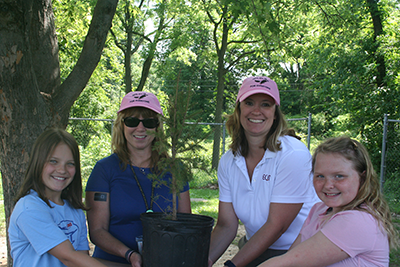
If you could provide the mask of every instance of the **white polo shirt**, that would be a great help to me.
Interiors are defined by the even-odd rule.
[[[266,151],[262,159],[255,168],[251,182],[248,174],[245,160],[243,156],[239,155],[235,157],[230,149],[221,158],[218,169],[219,197],[219,201],[232,203],[237,216],[244,225],[246,229],[246,236],[248,240],[265,224],[268,218],[270,203],[304,203],[303,207],[288,229],[270,248],[272,249],[287,250],[297,237],[304,222],[311,208],[315,203],[320,201],[317,196],[313,187],[311,169],[311,156],[309,151],[305,145],[294,137],[286,136],[279,138],[281,145],[281,150],[277,152]]]

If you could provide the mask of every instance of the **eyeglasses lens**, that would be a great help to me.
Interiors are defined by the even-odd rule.
[[[140,122],[142,122],[144,127],[147,128],[156,128],[158,125],[158,120],[153,118],[148,118],[141,120],[137,118],[133,117],[128,117],[123,119],[124,124],[128,127],[136,127],[138,126]]]

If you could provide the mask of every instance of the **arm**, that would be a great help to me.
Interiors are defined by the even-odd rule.
[[[191,209],[190,196],[189,190],[181,193],[180,193],[179,197],[178,212],[183,213],[191,213]]]
[[[231,243],[235,237],[237,232],[238,226],[238,219],[234,211],[232,203],[224,202],[219,201],[219,205],[218,218],[217,223],[212,232],[211,237],[209,255],[209,264],[216,262],[220,256],[221,256]]]
[[[235,256],[231,261],[238,267],[245,266],[259,256],[266,250],[286,231],[301,209],[303,203],[295,204],[291,204],[271,203],[269,215],[266,223],[258,230]]]
[[[299,234],[295,241],[294,241],[289,249],[289,250],[294,248],[296,246],[301,243],[301,234]]]
[[[107,267],[95,259],[91,257],[87,254],[80,251],[75,251],[75,250],[69,240],[66,240],[50,250],[48,252],[52,255],[58,259],[64,264],[69,267],[84,267],[88,266],[95,267]]]
[[[274,257],[258,266],[263,267],[267,267],[271,266],[276,267],[287,267],[291,266],[300,267],[310,267],[327,266],[345,259],[350,256],[333,243],[320,231],[312,237],[289,250],[287,253],[281,256]]]
[[[88,208],[87,215],[89,230],[89,235],[92,242],[106,252],[120,257],[125,258],[125,253],[131,248],[129,248],[109,233],[108,229],[109,227],[110,210],[109,207],[109,193],[86,191],[86,203]],[[141,258],[140,254],[136,253],[132,253],[130,258],[132,267],[141,267]],[[95,193],[102,194],[102,198],[95,198]]]

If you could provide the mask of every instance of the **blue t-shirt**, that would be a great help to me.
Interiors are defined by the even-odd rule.
[[[8,230],[11,249],[11,255],[13,259],[14,267],[22,267],[31,266],[35,267],[52,266],[52,267],[65,266],[61,261],[47,252],[66,240],[70,240],[75,250],[89,250],[85,215],[82,210],[73,208],[67,200],[64,200],[64,206],[58,205],[50,201],[53,208],[50,208],[38,195],[36,191],[31,190],[29,194],[19,200],[15,206],[10,218],[10,225]]]
[[[97,162],[91,174],[87,183],[86,191],[109,193],[110,212],[109,233],[131,249],[138,250],[136,241],[136,237],[143,235],[142,224],[140,218],[140,214],[146,212],[146,206],[141,192],[129,165],[123,171],[118,157],[115,153]],[[154,189],[154,203],[151,209],[155,212],[167,212],[172,210],[172,195],[168,186],[160,184]],[[149,206],[151,202],[151,180],[146,176],[151,173],[150,168],[143,168],[133,167]],[[107,260],[117,262],[122,262],[127,263],[125,259],[105,252],[96,246],[93,256]],[[168,185],[170,184],[171,174],[167,173],[162,179]],[[189,190],[189,186],[187,183],[182,192]]]

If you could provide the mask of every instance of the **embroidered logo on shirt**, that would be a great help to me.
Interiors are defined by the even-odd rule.
[[[75,236],[74,238],[76,232],[78,231],[78,226],[71,220],[62,220],[58,225],[58,226],[64,233],[69,239],[73,245],[76,239]]]
[[[262,179],[262,180],[269,181],[271,176],[272,175],[267,174],[263,174]]]

